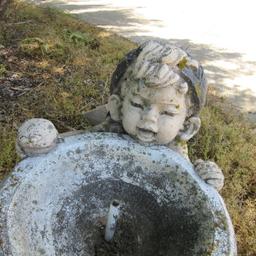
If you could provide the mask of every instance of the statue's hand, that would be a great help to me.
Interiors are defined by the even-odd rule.
[[[23,123],[19,129],[16,144],[16,149],[19,156],[23,158],[27,156],[35,155],[49,152],[49,151],[55,147],[57,142],[58,136],[58,132],[53,124],[49,120],[45,119],[38,118],[34,118],[28,120]]]
[[[199,159],[195,161],[194,165],[195,169],[200,177],[208,184],[212,186],[218,191],[220,191],[222,188],[224,184],[224,176],[221,169],[219,168],[217,164],[211,161],[204,161],[200,159]]]

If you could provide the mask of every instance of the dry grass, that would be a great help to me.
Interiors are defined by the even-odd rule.
[[[85,129],[88,125],[82,113],[99,105],[106,102],[108,94],[109,80],[115,66],[125,53],[135,46],[134,44],[124,39],[100,29],[94,27],[63,13],[50,9],[43,9],[22,3],[16,2],[10,7],[5,20],[0,25],[0,74],[0,177],[6,175],[12,168],[17,160],[15,153],[15,139],[17,127],[25,120],[32,117],[43,117],[51,120],[60,132],[72,129]],[[238,242],[239,255],[256,255],[256,162],[254,158],[256,154],[256,140],[249,126],[245,122],[230,111],[227,104],[218,98],[211,96],[207,105],[202,114],[202,127],[199,134],[192,141],[189,148],[192,159],[211,159],[217,162],[223,169],[226,179],[225,186],[222,193],[234,224]]]

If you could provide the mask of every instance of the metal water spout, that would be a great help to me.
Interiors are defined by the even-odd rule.
[[[112,240],[116,230],[116,228],[120,213],[120,206],[121,206],[119,201],[117,200],[113,200],[110,205],[108,214],[107,219],[107,221],[105,231],[105,239],[108,243],[109,242]]]

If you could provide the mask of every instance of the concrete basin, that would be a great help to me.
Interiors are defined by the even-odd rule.
[[[127,256],[194,255],[236,255],[236,248],[234,234],[231,222],[225,206],[218,192],[208,185],[195,173],[192,165],[175,152],[163,146],[147,146],[139,144],[129,137],[108,133],[85,133],[64,138],[50,153],[24,159],[17,165],[12,173],[2,185],[0,193],[0,201],[1,205],[0,218],[1,229],[0,234],[1,244],[4,255],[23,256],[48,255],[82,255],[86,256],[119,255]],[[110,203],[114,200],[120,202],[120,214],[117,220],[116,227],[113,238],[109,243],[104,240],[104,232]]]

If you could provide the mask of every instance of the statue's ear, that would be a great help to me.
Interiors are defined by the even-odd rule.
[[[120,97],[118,95],[112,94],[109,98],[107,107],[111,117],[114,121],[120,121],[121,119],[121,105],[122,105]]]
[[[199,117],[191,117],[185,122],[184,127],[181,131],[180,129],[179,135],[180,139],[184,141],[187,141],[193,137],[199,130],[201,125],[201,121]]]

